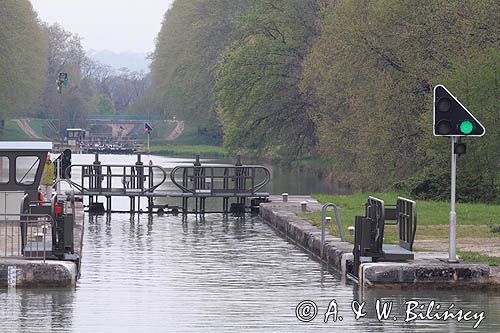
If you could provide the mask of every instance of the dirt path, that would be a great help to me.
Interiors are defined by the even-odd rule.
[[[34,139],[42,139],[33,129],[29,124],[29,121],[26,119],[15,119],[16,124],[27,134],[29,138]]]
[[[457,249],[464,251],[480,253],[489,256],[496,257],[500,257],[500,237],[478,238],[473,238],[468,237],[464,238],[457,238]],[[434,251],[439,251],[448,252],[448,239],[433,239],[431,240],[415,240],[414,244],[417,248],[422,249],[426,249]]]
[[[185,127],[183,121],[177,121],[177,124],[173,131],[165,138],[168,141],[172,141],[176,139],[183,133]]]

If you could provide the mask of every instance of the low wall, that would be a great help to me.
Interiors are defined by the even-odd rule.
[[[359,266],[359,282],[363,287],[374,288],[488,288],[500,289],[500,269],[486,264],[461,262],[454,264],[446,262],[447,254],[439,252],[416,252],[414,261],[407,262],[386,262],[364,263]],[[321,210],[322,206],[310,197],[299,196],[297,197],[289,197],[288,202],[284,202],[279,198],[274,197],[274,202],[260,204],[260,215],[264,221],[278,231],[285,237],[290,239],[314,255],[317,260],[322,260],[330,267],[341,271],[344,276],[352,269],[353,245],[332,236],[327,233],[323,250],[323,258],[320,258],[321,248],[321,230],[296,214],[301,210],[300,201],[308,201],[307,210],[312,211]]]

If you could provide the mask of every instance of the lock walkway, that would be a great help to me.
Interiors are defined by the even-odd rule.
[[[259,203],[267,200],[270,194],[262,190],[270,180],[270,172],[266,167],[258,165],[243,165],[239,159],[235,164],[202,164],[197,156],[193,164],[181,165],[174,167],[169,174],[161,165],[144,165],[141,160],[141,155],[137,154],[137,163],[127,165],[109,164],[102,164],[97,153],[92,164],[77,164],[69,166],[65,171],[65,178],[75,191],[75,195],[89,197],[89,207],[100,205],[102,211],[112,212],[112,197],[130,197],[130,213],[140,213],[140,198],[148,198],[147,212],[151,214],[156,209],[172,208],[185,214],[190,213],[200,214],[211,213],[226,213],[235,212],[242,213],[251,208],[258,208]],[[154,204],[154,198],[173,198],[182,199],[181,207],[159,207]],[[206,207],[206,202],[208,198],[222,199],[221,209],[214,211],[209,211]],[[168,178],[175,185],[176,191],[162,189]],[[106,209],[99,201],[100,196],[106,199]],[[69,177],[78,169],[79,179]],[[190,209],[189,203],[190,199],[194,199],[194,209]]]

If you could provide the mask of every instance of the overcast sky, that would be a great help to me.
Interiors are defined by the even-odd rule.
[[[86,49],[105,50],[111,50],[117,52],[131,51],[138,52],[152,52],[154,48],[154,41],[160,29],[164,14],[174,0],[30,0],[42,21],[52,23],[59,22],[66,30],[77,34],[83,38],[83,44]]]

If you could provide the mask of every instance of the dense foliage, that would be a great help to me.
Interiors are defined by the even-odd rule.
[[[47,52],[47,45],[40,25],[37,16],[28,0],[0,0],[0,119],[7,119],[14,115],[20,115],[32,113],[37,106],[41,92],[47,66],[45,59]]]
[[[219,56],[230,43],[229,35],[233,31],[235,23],[235,17],[246,11],[247,4],[251,0],[176,0],[165,15],[163,25],[157,39],[156,49],[154,53],[152,67],[153,81],[158,101],[168,114],[179,119],[191,121],[198,129],[201,134],[205,133],[216,137],[220,136],[220,127],[216,117],[213,91],[216,71]]]
[[[333,170],[363,189],[380,189],[425,171],[425,175],[447,174],[449,167],[449,142],[445,138],[432,138],[432,87],[438,83],[445,84],[466,102],[472,86],[467,91],[463,88],[473,81],[491,84],[488,97],[476,89],[476,97],[495,99],[498,106],[498,85],[492,80],[486,83],[485,71],[473,73],[465,68],[487,48],[492,47],[498,50],[499,6],[498,1],[410,1],[392,0],[366,1],[339,1],[325,8],[325,18],[320,22],[321,34],[304,64],[304,90],[311,92],[315,105],[311,114],[316,121],[319,140],[318,147],[323,154],[330,157]],[[488,118],[498,116],[498,111],[493,108],[487,111],[470,103],[469,108],[488,124]],[[492,169],[484,168],[480,159],[470,155],[481,154],[477,151],[463,158],[475,164],[478,173],[491,174]],[[472,140],[476,144],[486,145],[499,136],[489,132],[485,138]],[[462,87],[449,74],[461,75]],[[495,153],[495,147],[490,145],[489,153]],[[495,133],[495,126],[489,126]],[[470,75],[464,76],[467,70]]]
[[[245,17],[240,20],[235,36],[236,40],[230,48],[226,50],[221,60],[216,89],[220,118],[223,124],[225,145],[229,150],[237,152],[242,150],[262,152],[271,151],[287,158],[296,156],[305,149],[313,146],[315,139],[315,126],[308,113],[310,105],[305,95],[300,91],[299,84],[302,78],[302,62],[310,48],[312,40],[318,33],[315,24],[319,10],[317,0],[262,0],[254,3]]]
[[[446,0],[379,0],[375,1],[359,0],[259,0],[247,1],[248,9],[244,12],[229,6],[224,14],[220,9],[227,1],[176,0],[166,16],[158,41],[153,69],[157,93],[168,110],[191,122],[221,124],[226,147],[232,151],[255,152],[260,155],[270,153],[287,161],[304,157],[319,157],[335,179],[354,189],[379,190],[394,186],[402,186],[417,196],[429,198],[445,198],[449,192],[449,139],[432,137],[432,88],[439,83],[451,89],[487,127],[484,138],[468,139],[468,154],[459,158],[459,185],[459,198],[471,201],[477,200],[490,201],[498,200],[500,189],[500,154],[498,62],[499,56],[500,2],[493,0],[450,1]],[[218,116],[214,120],[214,100]]]
[[[459,157],[458,174],[458,197],[468,201],[500,201],[500,114],[499,110],[500,2],[493,0],[448,1],[442,0],[175,0],[165,16],[152,59],[151,75],[126,71],[116,71],[90,60],[83,51],[79,38],[56,25],[40,24],[28,0],[0,0],[0,115],[2,119],[29,114],[56,119],[60,104],[54,81],[61,70],[70,73],[70,84],[64,89],[63,126],[83,123],[87,113],[118,113],[159,114],[184,120],[207,142],[223,142],[230,151],[278,157],[288,162],[305,157],[319,158],[335,182],[341,182],[353,189],[382,190],[392,186],[403,187],[417,197],[445,199],[449,192],[450,141],[445,138],[432,136],[432,88],[437,84],[444,84],[469,108],[486,127],[486,135],[481,138],[464,139],[468,145],[467,155]]]

